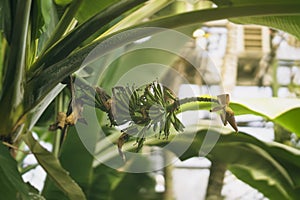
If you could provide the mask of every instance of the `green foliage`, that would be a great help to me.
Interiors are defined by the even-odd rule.
[[[12,15],[11,11],[13,6],[13,3],[9,0],[2,0],[0,4],[0,19],[2,19],[0,25],[0,29],[4,34],[5,37],[8,42],[9,44],[11,39],[12,25],[13,25],[12,20]]]
[[[102,11],[106,8],[113,5],[114,4],[120,2],[119,0],[92,0],[88,1],[83,1],[83,3],[80,8],[76,16],[76,19],[80,22],[78,23],[82,23],[86,21],[96,14],[101,12]]]
[[[28,32],[28,26],[30,13],[31,1],[19,1],[16,6],[16,12],[19,14],[15,16],[13,24],[14,30],[12,31],[10,49],[9,53],[7,52],[8,59],[6,64],[8,64],[2,68],[5,70],[5,76],[3,79],[2,96],[1,101],[0,108],[2,112],[7,113],[8,116],[0,115],[0,120],[4,123],[0,128],[1,135],[9,135],[14,125],[22,114],[24,112],[23,107],[24,90],[24,86],[23,82],[25,77],[25,68],[26,40]]]
[[[230,19],[231,21],[235,23],[248,24],[253,24],[262,25],[270,27],[277,29],[282,30],[296,36],[299,40],[300,39],[300,35],[299,33],[300,29],[299,24],[300,19],[300,15],[290,15],[288,14],[278,15],[275,14],[271,16],[254,16],[248,17],[234,18]],[[251,1],[251,3],[246,1],[240,0],[233,0],[227,4],[221,1],[214,1],[218,5],[223,6],[221,7],[232,6],[230,7],[235,6],[254,5],[275,4],[279,4],[283,3],[281,0],[261,1]],[[287,3],[294,3],[298,1],[296,0],[287,0],[286,2],[285,0],[283,6]]]
[[[64,6],[72,2],[72,0],[56,0],[54,1],[57,5]]]
[[[255,15],[271,15],[275,13],[281,14],[288,13],[292,15],[298,13],[297,5],[300,3],[296,2],[289,3],[275,4],[269,4],[264,6],[260,5],[252,5],[212,9],[202,10],[170,16],[147,22],[128,28],[129,29],[141,27],[152,27],[173,28],[191,24],[200,23],[208,21],[232,17]],[[91,50],[108,38],[108,35],[74,52],[71,56],[63,59],[59,62],[54,64],[48,69],[44,70],[36,77],[32,79],[28,86],[28,91],[30,91],[31,98],[35,101],[40,101],[49,90],[64,79],[65,75],[75,72]],[[136,40],[153,34],[159,30],[152,32],[146,32],[134,31],[129,35],[128,35],[121,40],[117,37],[109,41],[110,45],[102,51],[103,55],[123,45]],[[45,82],[50,75],[54,79],[47,83],[49,84],[39,86],[38,82]],[[62,53],[59,51],[55,53]],[[36,65],[35,69],[39,67]]]
[[[133,200],[146,199],[158,199],[159,195],[155,194],[154,189],[155,183],[153,179],[151,178],[149,174],[143,173],[126,173],[123,178],[117,186],[113,191],[112,196],[115,200],[121,199],[125,196],[131,197],[129,198]],[[130,187],[127,186],[130,185]]]
[[[259,99],[242,100],[242,103],[231,103],[230,107],[232,107],[236,114],[240,115],[241,114],[252,114],[261,116],[268,120],[275,122],[283,127],[287,130],[295,133],[300,137],[299,123],[297,117],[300,113],[300,101],[297,99],[275,98],[265,98]]]
[[[300,160],[300,151],[293,148],[282,145],[275,142],[269,143],[265,143],[256,139],[253,137],[241,132],[229,134],[221,134],[216,131],[205,129],[197,132],[196,136],[187,130],[178,140],[174,135],[171,136],[172,146],[164,146],[169,142],[156,140],[146,141],[146,145],[158,145],[168,149],[176,154],[179,153],[180,159],[184,160],[194,156],[198,156],[200,149],[205,152],[205,148],[210,148],[211,143],[204,143],[204,139],[208,133],[213,137],[220,137],[217,143],[207,156],[209,158],[229,164],[229,169],[239,178],[258,189],[258,190],[271,199],[295,199],[299,194],[298,183],[299,175],[296,175],[292,168],[296,169],[299,168]],[[195,137],[192,143],[183,155],[178,150],[178,146],[191,141],[191,137]],[[225,151],[227,156],[223,156]]]
[[[72,31],[62,38],[60,42],[55,44],[40,57],[33,66],[30,73],[33,74],[30,76],[36,76],[42,70],[47,69],[51,65],[61,60],[67,56],[75,49],[85,40],[88,38],[100,28],[101,28],[108,23],[117,17],[122,13],[130,9],[142,1],[137,1],[127,0],[129,1],[124,1],[105,9],[103,12],[100,12],[95,15],[89,20],[82,24],[78,26]],[[60,21],[60,25],[62,25],[61,29],[65,30],[67,23],[70,17],[63,18],[65,22]],[[70,15],[74,15],[74,12],[79,8],[81,1],[75,1],[76,5],[73,12],[67,13],[66,16]],[[55,40],[49,44],[55,43],[57,39],[50,38],[50,40]],[[57,37],[57,30],[52,37]]]
[[[88,152],[86,148],[80,139],[74,127],[73,127],[68,131],[68,135],[61,150],[59,158],[61,164],[64,169],[68,170],[68,174],[75,180],[82,189],[86,196],[90,195],[89,194],[89,187],[93,176],[92,171],[93,171],[92,164],[93,159],[92,155]],[[43,195],[48,199],[62,199],[62,198],[66,199],[66,197],[59,187],[51,181],[49,178],[49,176],[43,191]],[[90,131],[86,133],[94,134],[94,132],[90,130]]]
[[[93,174],[93,178],[90,189],[89,198],[90,199],[110,199],[112,196],[117,185],[118,185],[120,181],[124,179],[124,177],[125,173],[121,173],[116,170],[104,165],[98,165],[100,166],[94,168]]]
[[[69,176],[68,172],[64,170],[58,160],[54,156],[53,154],[49,152],[39,144],[39,142],[34,139],[31,133],[27,133],[25,137],[24,135],[24,140],[33,154],[34,154],[39,163],[44,169],[47,173],[62,191],[65,192],[69,199],[85,199],[85,195],[83,193],[81,189]]]
[[[26,184],[23,181],[17,169],[17,163],[10,154],[8,150],[4,145],[0,143],[0,188],[1,198],[6,199],[29,199],[29,191]]]
[[[150,1],[145,5],[146,0],[129,0],[121,1],[95,0],[91,1],[77,0],[70,1],[62,0],[13,1],[3,0],[0,3],[0,39],[1,43],[0,54],[1,85],[0,100],[0,140],[23,139],[48,175],[43,193],[47,199],[100,199],[105,195],[118,199],[127,195],[133,197],[141,187],[138,181],[141,177],[146,181],[142,185],[146,187],[153,185],[153,181],[146,175],[123,174],[97,163],[87,150],[101,150],[98,156],[103,156],[106,160],[119,159],[117,151],[112,151],[104,141],[96,143],[96,133],[91,130],[87,130],[89,137],[94,138],[95,144],[91,145],[91,149],[86,149],[75,129],[71,128],[61,149],[59,159],[42,147],[32,136],[30,131],[48,106],[64,87],[61,82],[77,70],[90,51],[113,35],[139,27],[153,27],[172,28],[219,19],[230,18],[233,22],[259,24],[284,30],[300,38],[299,11],[299,2],[295,0],[283,1],[275,0],[246,2],[241,0],[225,1],[213,1],[221,7],[167,16],[145,22],[141,22],[174,1]],[[264,143],[242,133],[237,134],[221,135],[216,147],[207,155],[228,164],[231,171],[240,178],[259,190],[271,199],[296,199],[299,194],[300,179],[297,170],[300,162],[298,150],[275,143]],[[281,125],[286,129],[300,135],[297,119],[299,112],[299,102],[291,100],[268,99],[249,103],[245,100],[241,103],[234,103],[230,105],[237,114],[256,114]],[[27,198],[29,196],[42,199],[38,194],[30,193],[32,187],[23,183],[15,161],[4,146],[0,143],[0,183],[1,197],[6,199]],[[112,68],[105,72],[106,76],[100,80],[101,86],[108,90],[112,87],[112,82],[133,66],[125,67],[119,65],[131,55],[119,59]],[[117,48],[135,40],[157,33],[133,31],[131,35],[112,39],[102,53],[114,53]],[[207,131],[199,131],[187,151],[179,157],[186,159],[197,155]],[[145,144],[163,146],[173,140],[174,132],[169,133],[169,127],[161,127],[170,140],[147,139]],[[210,109],[211,103],[204,102],[183,105],[181,112],[192,109]],[[180,139],[173,141],[175,145],[182,146],[191,140],[189,132],[185,131]],[[177,130],[183,130],[175,114],[179,112],[174,110],[167,124],[172,123]],[[154,94],[154,102],[160,104],[166,109],[169,105],[164,104],[162,92],[157,90]],[[121,133],[110,128],[109,138],[117,139]],[[133,151],[132,141],[123,148]],[[135,121],[143,120],[143,116],[132,115]],[[147,99],[152,99],[152,93],[148,93]],[[176,153],[176,149],[170,145],[170,150]],[[127,185],[132,185],[131,190],[126,190]],[[218,135],[217,131],[208,133]],[[19,138],[21,132],[27,133]],[[224,152],[231,156],[224,157]],[[168,63],[172,56],[168,55]],[[94,82],[98,82],[98,76]]]

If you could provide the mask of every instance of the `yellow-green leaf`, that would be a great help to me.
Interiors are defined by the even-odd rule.
[[[86,199],[86,198],[82,190],[74,180],[70,177],[68,172],[62,167],[58,159],[51,153],[41,146],[38,141],[34,139],[30,131],[26,134],[25,134],[23,138],[25,142],[28,146],[31,151],[35,156],[39,163],[47,173],[62,191],[72,200],[76,200],[80,199],[82,200]]]

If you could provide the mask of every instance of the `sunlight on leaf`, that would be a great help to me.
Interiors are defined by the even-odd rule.
[[[276,29],[284,30],[284,31],[294,35],[298,38],[300,38],[300,28],[299,24],[300,16],[298,15],[280,15],[276,16],[257,16],[249,17],[233,18],[229,20],[235,23],[248,24],[254,24],[267,26],[272,27]],[[231,0],[228,4],[224,4],[224,1],[218,1],[216,0],[214,1],[217,5],[222,6],[226,6],[230,5],[231,6],[252,5],[262,5],[266,3],[271,5],[272,4],[280,4],[284,2],[284,4],[297,2],[297,0],[284,0],[286,1],[278,0],[274,0],[264,1],[256,0],[249,2],[250,1],[238,0]]]
[[[300,99],[274,98],[259,98],[257,99],[243,99],[237,100],[230,104],[236,115],[247,114],[252,114],[261,116],[268,120],[272,121],[279,124],[283,127],[290,131],[295,133],[300,136],[299,124],[298,117],[300,113]]]

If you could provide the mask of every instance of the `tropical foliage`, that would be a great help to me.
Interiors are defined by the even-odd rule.
[[[108,55],[124,45],[154,34],[160,30],[146,31],[136,31],[136,28],[153,27],[176,29],[182,26],[197,24],[212,20],[229,19],[233,22],[259,24],[283,30],[300,38],[300,27],[299,2],[295,0],[280,1],[276,0],[244,2],[240,0],[222,1],[213,1],[218,7],[199,10],[195,5],[194,10],[180,12],[167,10],[168,6],[181,3],[177,1],[153,0],[127,0],[121,1],[113,0],[54,0],[12,0],[2,0],[0,4],[1,28],[0,65],[0,111],[0,137],[2,141],[0,145],[0,186],[1,196],[5,199],[97,199],[118,198],[124,194],[122,188],[126,187],[127,195],[132,195],[132,199],[142,199],[144,194],[137,192],[154,184],[148,174],[132,174],[119,172],[102,164],[99,160],[117,160],[121,168],[123,163],[116,150],[102,141],[95,140],[90,149],[86,148],[73,125],[80,118],[81,106],[76,110],[72,90],[72,75],[79,70],[85,59],[94,48],[100,45],[100,55]],[[176,138],[177,132],[169,127],[160,127],[169,139],[163,140],[153,137],[146,140],[144,145],[164,146],[172,141],[168,148],[176,154],[177,146],[183,145],[192,140],[191,146],[182,154],[178,155],[182,160],[198,155],[206,134],[220,135],[220,139],[207,157],[227,163],[229,169],[239,178],[256,188],[271,199],[295,199],[299,194],[299,176],[297,172],[300,164],[300,150],[276,142],[265,143],[243,133],[222,133],[221,129],[208,130],[204,127],[197,127],[196,135],[189,133],[189,127],[183,129],[173,110],[169,120],[176,130],[183,131],[182,137]],[[253,102],[246,100],[242,102],[230,104],[236,115],[253,113],[271,121],[298,135],[300,134],[297,119],[299,112],[299,100],[264,99]],[[32,186],[22,180],[21,175],[38,165],[24,166],[24,160],[28,154],[33,154],[48,175],[41,194]],[[106,70],[105,75],[88,81],[95,83],[89,87],[97,86],[109,91],[118,79],[129,69],[116,62],[116,65]],[[105,126],[107,122],[105,112],[97,111],[98,120],[110,139],[117,141],[121,134],[118,130]],[[48,126],[54,123],[61,110],[66,114],[65,118],[73,114],[73,119],[59,127],[63,131],[49,132]],[[203,108],[203,104],[196,101],[181,108],[182,113],[185,110]],[[90,126],[85,131],[91,139],[97,138],[90,121],[86,120]],[[42,140],[53,144],[52,152],[48,151],[42,145]],[[124,150],[133,150],[135,141],[130,141],[123,146]],[[76,77],[89,80],[85,73],[77,73]],[[117,34],[127,30],[131,30],[130,34],[125,34],[120,38]],[[136,121],[143,120],[143,113],[138,113]],[[163,97],[156,93],[161,100],[161,104],[166,107]],[[106,60],[102,59],[97,65],[105,65]],[[148,191],[148,195],[155,197],[154,191]],[[84,106],[83,116],[90,108]],[[148,99],[152,98],[153,93],[148,93]],[[94,156],[90,154],[90,150],[95,150]],[[230,156],[224,157],[225,150]],[[90,65],[94,59],[84,64]],[[102,101],[102,111],[106,109]],[[163,10],[159,15],[154,15]],[[135,110],[135,115],[140,110]]]

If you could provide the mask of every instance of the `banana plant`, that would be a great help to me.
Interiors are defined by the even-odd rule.
[[[219,19],[229,19],[235,22],[260,24],[284,30],[300,38],[299,31],[299,2],[291,0],[287,1],[271,0],[267,2],[255,1],[248,3],[239,0],[229,1],[213,1],[219,7],[180,13],[175,13],[155,18],[153,15],[174,1],[142,0],[134,0],[112,1],[106,0],[96,1],[72,0],[68,1],[56,0],[37,0],[17,1],[3,0],[0,4],[1,28],[0,65],[1,72],[0,77],[1,84],[0,89],[0,138],[2,142],[1,146],[1,173],[1,193],[10,199],[17,198],[29,199],[31,195],[36,195],[36,190],[23,182],[16,168],[17,164],[13,160],[4,146],[20,151],[24,141],[30,149],[30,153],[34,154],[40,164],[45,170],[48,176],[43,194],[48,199],[55,199],[59,197],[73,199],[83,199],[88,198],[93,175],[97,174],[97,170],[93,166],[93,159],[85,149],[76,147],[72,142],[67,142],[72,136],[71,130],[61,148],[58,142],[54,145],[60,147],[60,154],[48,152],[32,134],[33,129],[50,104],[55,99],[59,99],[58,95],[66,86],[70,76],[78,70],[88,54],[96,47],[102,44],[101,54],[107,54],[124,45],[137,40],[156,33],[161,29],[155,29],[151,32],[145,31],[134,31],[138,28],[155,27],[172,29],[187,25],[196,24]],[[84,168],[79,168],[72,165],[70,152],[77,153],[77,162],[84,163]],[[117,77],[122,75],[122,66],[107,71],[107,77],[112,77],[114,73]],[[291,119],[284,114],[276,119],[283,125]],[[120,38],[113,36],[128,30],[133,33]],[[100,81],[99,86],[106,88],[105,82],[109,85],[109,79]],[[240,171],[235,173],[250,176],[239,167]],[[294,123],[290,130],[296,130],[298,126]],[[290,184],[294,184],[285,176],[286,181]],[[282,192],[282,196],[287,197],[288,195]],[[286,187],[281,182],[280,187]],[[104,43],[110,38],[109,43]],[[156,140],[162,143],[166,141]],[[16,155],[11,155],[16,159]]]

